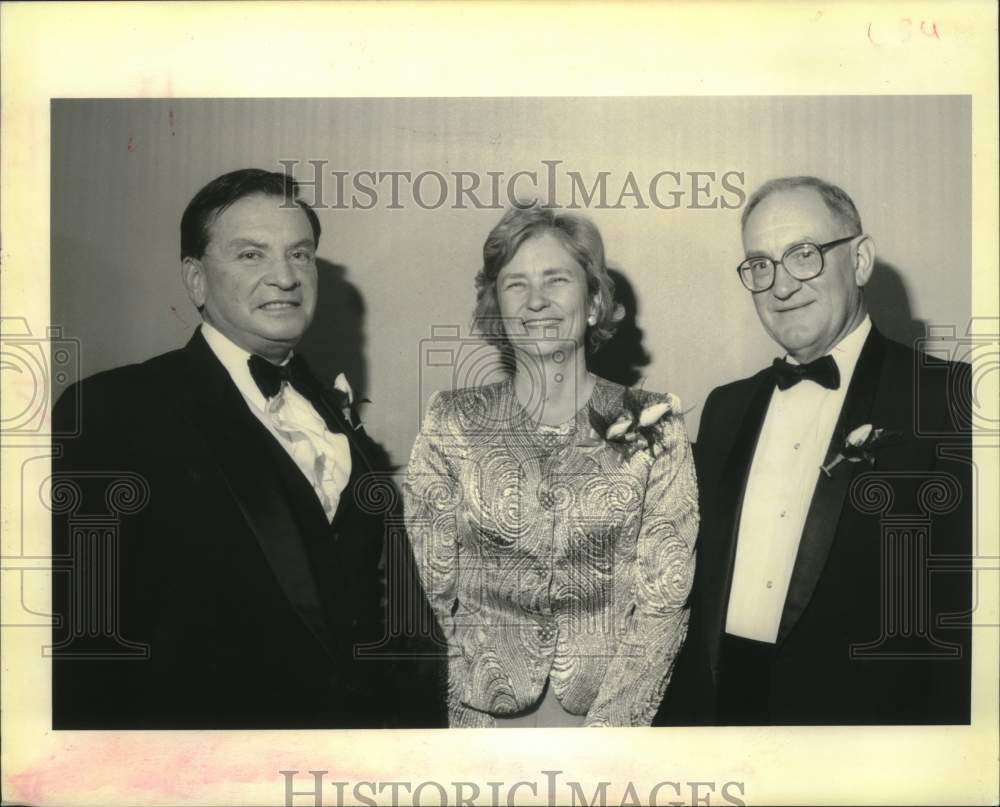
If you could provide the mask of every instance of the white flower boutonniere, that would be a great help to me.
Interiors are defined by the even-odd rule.
[[[876,428],[871,424],[865,424],[854,429],[846,436],[843,446],[832,460],[820,468],[827,477],[832,477],[832,471],[845,460],[854,463],[863,461],[874,467],[876,458],[875,452],[886,445],[897,442],[902,433],[881,428]]]
[[[347,396],[348,404],[353,404],[353,391],[343,372],[340,372],[336,377],[333,385],[335,389],[341,391]]]
[[[355,407],[353,391],[343,372],[336,376],[331,389],[336,404],[347,422],[355,431],[363,427]],[[370,403],[369,399],[362,399],[361,403]]]

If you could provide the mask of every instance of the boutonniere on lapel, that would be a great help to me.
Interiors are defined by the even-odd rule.
[[[631,388],[626,388],[622,398],[621,411],[609,416],[598,411],[591,405],[587,407],[590,426],[589,436],[580,445],[591,447],[606,445],[618,452],[621,462],[625,462],[638,451],[645,450],[654,458],[657,446],[662,446],[662,425],[674,413],[679,410],[679,400],[672,394],[668,394],[668,400],[644,406]]]
[[[353,391],[343,372],[339,373],[328,391],[333,400],[334,404],[342,414],[348,424],[356,431],[363,428],[357,408],[354,400]],[[360,399],[359,403],[372,403],[368,398]]]
[[[901,432],[877,428],[870,424],[865,424],[852,430],[847,436],[840,450],[831,461],[820,468],[827,477],[832,477],[832,471],[845,460],[852,463],[865,461],[874,468],[876,457],[875,452],[882,448],[895,442],[902,436]]]

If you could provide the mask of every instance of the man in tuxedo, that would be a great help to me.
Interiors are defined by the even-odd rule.
[[[927,724],[970,722],[971,460],[969,416],[960,409],[970,401],[968,365],[934,359],[884,338],[869,318],[863,290],[875,267],[875,249],[850,198],[842,189],[810,176],[769,181],[748,200],[741,223],[746,259],[737,270],[766,331],[785,352],[770,368],[713,390],[705,402],[695,453],[700,491],[701,520],[689,634],[659,714],[657,724]]]
[[[54,409],[55,434],[79,412],[80,435],[56,441],[53,480],[54,556],[63,569],[54,573],[53,722],[54,728],[252,728],[385,726],[397,706],[383,663],[356,657],[355,648],[382,640],[380,571],[384,516],[370,485],[379,483],[378,448],[364,432],[346,385],[323,385],[294,350],[312,320],[317,298],[317,249],[321,228],[315,212],[298,199],[296,182],[282,174],[247,168],[216,178],[194,196],[181,221],[182,281],[204,321],[185,347],[138,364],[100,373],[69,389]]]

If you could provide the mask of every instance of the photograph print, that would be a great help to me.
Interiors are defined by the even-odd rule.
[[[973,431],[983,428],[971,365],[984,344],[972,313],[972,106],[970,96],[887,96],[217,99],[52,99],[51,116],[51,346],[67,365],[53,392],[51,477],[45,482],[53,561],[52,654],[52,729],[329,729],[680,726],[970,725],[974,593]]]

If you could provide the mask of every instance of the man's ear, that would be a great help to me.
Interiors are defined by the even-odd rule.
[[[871,237],[865,234],[855,245],[857,262],[855,272],[855,279],[856,285],[860,288],[866,285],[870,279],[874,270],[875,264],[875,246]]]
[[[181,268],[182,280],[188,295],[195,307],[201,310],[205,303],[206,295],[204,268],[200,260],[189,256],[183,259]]]

